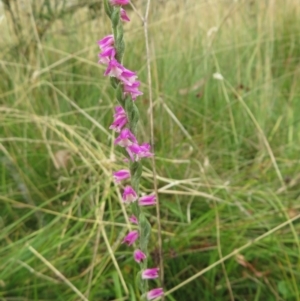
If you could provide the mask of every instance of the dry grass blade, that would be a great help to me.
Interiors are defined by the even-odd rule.
[[[261,235],[244,245],[218,260],[206,268],[192,276],[166,292],[165,293],[166,296],[179,289],[183,287],[189,283],[193,281],[202,275],[220,264],[229,259],[235,256],[240,253],[244,250],[252,246],[257,242],[269,236],[275,232],[295,221],[299,219],[300,218],[300,214],[295,217],[283,223]],[[153,301],[157,301],[160,299],[156,299]]]
[[[150,8],[151,0],[147,0],[146,10],[145,15],[143,19],[144,31],[145,42],[146,46],[147,66],[147,71],[148,87],[149,95],[150,117],[151,144],[154,153],[155,152],[154,145],[154,125],[153,104],[152,85],[151,62],[150,47],[149,43],[148,22]],[[159,262],[160,272],[159,276],[160,276],[161,285],[163,286],[164,282],[164,263],[162,245],[162,240],[160,210],[160,205],[158,191],[157,174],[155,158],[154,156],[151,158],[152,162],[153,180],[154,188],[154,192],[156,196],[156,211],[158,234],[158,249],[160,261]],[[164,297],[161,298],[164,300]]]
[[[81,300],[88,301],[88,300],[72,283],[62,274],[61,274],[59,270],[58,270],[47,260],[38,252],[32,247],[33,246],[28,245],[28,249],[38,258],[59,278],[75,292]]]

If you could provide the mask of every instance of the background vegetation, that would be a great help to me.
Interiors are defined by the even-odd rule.
[[[154,105],[157,173],[161,208],[166,300],[250,300],[300,300],[299,183],[300,121],[300,8],[298,0],[258,0],[254,1],[210,0],[160,1],[152,1],[149,28]],[[0,300],[139,300],[134,282],[137,266],[132,263],[131,251],[120,243],[127,230],[126,215],[120,199],[120,191],[112,182],[111,171],[123,165],[119,149],[114,149],[112,133],[108,129],[115,103],[108,79],[103,77],[103,67],[97,64],[97,41],[110,32],[110,25],[101,7],[101,1],[32,1],[2,0],[0,74]],[[130,10],[131,23],[125,25],[127,47],[124,60],[127,67],[138,72],[144,94],[137,102],[141,112],[140,132],[141,140],[149,141],[150,127],[145,45],[142,23],[135,11]],[[155,210],[149,210],[149,217],[154,227],[151,240],[151,259],[154,265],[158,260]],[[150,163],[145,159],[142,189],[146,193],[153,189],[153,178]],[[145,8],[145,1],[136,0],[136,8],[142,13]]]

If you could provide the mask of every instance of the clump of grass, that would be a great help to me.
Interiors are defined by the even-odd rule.
[[[157,175],[160,193],[167,300],[228,300],[299,300],[299,242],[298,238],[299,196],[299,126],[297,113],[299,104],[299,8],[296,1],[266,1],[212,2],[202,3],[190,0],[180,4],[175,2],[153,3],[149,26],[154,93],[154,102]],[[129,261],[128,251],[119,244],[126,231],[119,194],[111,184],[111,172],[120,163],[115,160],[111,134],[107,131],[113,106],[113,92],[102,76],[103,71],[97,63],[97,46],[95,41],[108,32],[109,27],[101,13],[97,19],[84,23],[79,22],[87,19],[86,11],[79,9],[75,15],[53,25],[29,56],[10,54],[15,41],[11,34],[1,37],[1,53],[0,110],[1,184],[0,209],[1,245],[0,282],[2,298],[55,299],[126,300],[127,292],[134,296],[133,268]],[[132,15],[132,22],[127,31],[126,61],[134,69],[140,68],[139,75],[146,92],[146,67],[137,64],[145,59],[143,29],[138,18]],[[150,167],[145,165],[143,190],[151,189],[152,177]],[[61,167],[55,169],[58,153],[63,150],[69,153]],[[141,139],[146,142],[149,124],[145,122],[140,127]],[[36,38],[30,22],[27,38]],[[153,262],[159,260],[155,246],[151,252]],[[137,105],[147,108],[148,102],[145,96]],[[213,73],[220,73],[224,80],[214,80]],[[155,218],[151,215],[150,221],[154,224]],[[0,27],[6,28],[5,20]],[[135,47],[130,47],[132,38]]]

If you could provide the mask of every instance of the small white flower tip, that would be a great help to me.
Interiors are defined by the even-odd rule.
[[[222,74],[218,73],[214,73],[213,76],[214,79],[222,81],[223,79],[224,81],[224,76],[223,78]]]

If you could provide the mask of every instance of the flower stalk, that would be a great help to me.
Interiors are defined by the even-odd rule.
[[[130,185],[125,185],[122,196],[123,202],[131,208],[132,215],[129,219],[130,222],[137,225],[137,230],[130,231],[122,241],[129,246],[138,244],[138,248],[134,251],[133,256],[134,260],[140,265],[141,270],[137,276],[137,280],[143,300],[151,300],[159,297],[163,295],[163,288],[155,288],[149,291],[149,285],[148,280],[156,279],[159,275],[159,268],[148,268],[147,256],[148,252],[148,244],[151,232],[151,226],[142,210],[146,206],[151,206],[156,204],[156,195],[148,195],[139,198],[139,185],[142,174],[142,166],[141,159],[154,156],[150,150],[150,145],[146,143],[139,144],[137,137],[137,126],[139,119],[139,112],[135,102],[136,98],[143,94],[139,89],[140,83],[137,79],[137,73],[125,68],[122,64],[122,61],[125,49],[125,45],[123,37],[124,32],[122,22],[129,22],[130,20],[125,10],[122,6],[129,4],[129,0],[104,0],[104,6],[106,13],[111,21],[113,34],[105,37],[97,43],[102,51],[99,55],[99,63],[103,64],[107,66],[104,75],[110,77],[112,87],[115,89],[116,98],[119,104],[115,109],[114,119],[110,128],[120,134],[113,143],[123,148],[127,153],[127,157],[129,161],[129,170],[125,169],[120,170],[113,173],[113,177],[116,184],[120,184],[130,178]]]

